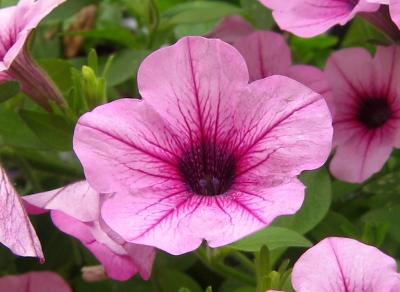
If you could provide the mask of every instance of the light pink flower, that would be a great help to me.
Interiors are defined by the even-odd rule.
[[[369,3],[365,0],[289,0],[285,1],[279,0],[258,0],[267,7],[273,10],[273,16],[280,28],[302,37],[313,37],[326,31],[335,25],[339,24],[344,25],[355,16],[358,12],[373,12],[379,9],[379,4],[375,3]]]
[[[301,206],[304,195],[304,187],[296,177],[303,170],[317,168],[324,163],[330,150],[332,130],[330,114],[323,98],[298,82],[282,76],[274,76],[248,84],[248,74],[245,62],[237,50],[220,40],[197,37],[188,37],[178,41],[175,45],[158,50],[145,59],[140,67],[138,75],[138,88],[144,100],[122,99],[97,108],[81,117],[75,130],[74,139],[74,148],[83,166],[87,180],[100,193],[116,193],[103,201],[102,216],[106,223],[127,241],[155,246],[173,254],[180,254],[196,249],[205,238],[212,248],[225,245],[267,226],[277,216],[295,213]]]
[[[259,80],[274,75],[281,75],[289,77],[309,87],[324,96],[329,95],[330,91],[323,72],[315,67],[307,65],[292,65],[292,58],[290,49],[282,35],[277,33],[266,31],[261,31],[255,32],[247,22],[239,16],[231,16],[226,18],[219,23],[208,37],[219,38],[226,42],[230,43],[237,48],[246,61],[250,76],[250,81]]]
[[[393,21],[397,26],[400,30],[400,0],[367,0],[367,2],[374,3],[378,3],[382,4],[389,5],[390,14]]]
[[[400,147],[400,99],[398,87],[400,80],[400,49],[397,45],[389,47],[379,47],[373,59],[366,50],[358,48],[345,49],[332,54],[327,63],[325,71],[332,88],[332,99],[328,100],[329,106],[336,109],[333,116],[334,134],[333,142],[336,147],[336,152],[330,165],[331,173],[336,177],[342,180],[355,183],[363,182],[372,175],[380,170],[389,157],[393,147]]]
[[[155,250],[151,247],[127,243],[114,234],[109,229],[99,218],[100,207],[99,194],[92,189],[85,181],[82,181],[59,189],[24,197],[29,212],[35,214],[40,214],[47,210],[51,210],[51,217],[54,224],[62,231],[80,240],[96,257],[105,268],[108,277],[117,280],[124,281],[130,278],[138,272],[143,279],[149,279],[155,255]]]
[[[66,0],[19,0],[18,5],[0,9],[0,83],[10,80],[16,80],[20,82],[23,91],[35,101],[48,110],[50,110],[49,99],[63,107],[65,102],[58,90],[47,75],[31,58],[28,51],[27,42],[30,35],[44,17],[48,15],[51,11]]]
[[[393,292],[400,291],[400,276],[397,272],[395,260],[380,251],[376,248],[348,238],[329,237],[323,240],[305,252],[299,259],[294,266],[292,274],[292,285],[296,292],[343,292],[354,291],[377,292]]]
[[[5,276],[0,278],[0,291],[19,292],[72,292],[72,291],[68,284],[57,274],[53,272],[47,271],[43,271],[39,272],[31,272],[19,275],[11,275]]]
[[[40,242],[22,204],[19,196],[10,182],[4,170],[0,166],[0,211],[1,209],[0,218],[0,242],[9,248],[15,255],[24,256],[39,257],[43,262],[44,258],[41,247]]]

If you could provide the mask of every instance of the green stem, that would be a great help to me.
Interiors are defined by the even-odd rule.
[[[247,285],[255,286],[256,283],[254,279],[251,277],[222,263],[211,263],[208,259],[204,251],[200,250],[195,253],[203,264],[209,268],[209,269],[225,278],[229,278],[238,280]]]
[[[253,273],[255,272],[255,267],[253,262],[244,254],[238,251],[232,251],[230,254],[231,256],[250,272]]]

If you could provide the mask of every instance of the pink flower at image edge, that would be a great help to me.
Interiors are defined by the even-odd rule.
[[[180,40],[174,45],[158,50],[145,59],[140,67],[138,75],[138,88],[144,100],[121,99],[99,107],[81,117],[75,130],[74,139],[74,149],[83,166],[87,180],[97,192],[114,194],[103,201],[101,213],[105,222],[126,241],[154,246],[173,254],[180,254],[195,250],[205,238],[212,248],[228,244],[269,225],[276,216],[295,213],[301,206],[304,196],[304,186],[296,177],[301,171],[319,168],[326,160],[331,148],[332,127],[330,114],[323,98],[312,90],[291,79],[281,76],[274,76],[248,84],[249,77],[245,62],[236,50],[224,42],[197,37],[188,37]]]

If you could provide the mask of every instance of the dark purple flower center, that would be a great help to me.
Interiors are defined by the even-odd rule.
[[[382,98],[367,98],[362,101],[359,107],[358,112],[358,120],[369,129],[373,129],[378,128],[384,125],[390,118],[392,114],[391,108],[386,99]]]
[[[190,190],[198,195],[207,196],[215,196],[227,192],[232,185],[235,177],[236,169],[236,161],[234,155],[229,151],[217,145],[213,142],[202,142],[182,154],[179,160],[178,165],[179,171],[185,183]]]

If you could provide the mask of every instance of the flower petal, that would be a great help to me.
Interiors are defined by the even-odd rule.
[[[68,285],[63,278],[62,278],[57,274],[53,272],[47,271],[43,271],[39,272],[30,272],[25,274],[17,275],[13,275],[5,276],[0,278],[0,291],[25,292],[44,292],[48,291],[67,292],[72,292],[71,288]]]
[[[24,201],[37,208],[61,211],[81,221],[87,222],[97,220],[99,217],[99,195],[90,187],[86,181],[82,181],[58,189],[33,195],[23,197]]]
[[[396,270],[396,263],[394,259],[386,255],[374,247],[369,246],[352,239],[331,237],[322,241],[304,253],[294,266],[292,274],[292,282],[294,289],[298,292],[315,292],[319,291],[334,292],[359,291],[396,291],[400,284],[400,277]]]
[[[222,19],[215,27],[211,33],[206,36],[212,38],[218,38],[228,43],[233,43],[240,38],[247,35],[252,33],[253,29],[250,24],[246,21],[239,15],[234,15],[232,16],[228,16]]]
[[[86,224],[70,216],[58,211],[51,211],[52,222],[62,231],[78,239],[85,247],[89,249],[104,267],[108,276],[113,279],[121,281],[127,280],[137,273],[138,269],[132,260],[124,250],[123,248],[119,246],[109,238],[108,237],[106,245],[105,242],[106,235],[103,235],[103,242],[97,240],[93,235],[93,229],[96,229],[97,233],[103,232],[95,226],[90,224]],[[111,250],[110,245],[115,248]],[[115,252],[117,248],[119,252]]]
[[[371,12],[375,11],[379,8],[379,4],[368,3],[364,0],[357,1],[355,5],[353,0],[311,0],[307,1],[299,0],[284,1],[276,0],[260,0],[264,5],[272,9],[274,18],[280,27],[281,29],[289,31],[301,37],[312,37],[322,33],[337,24],[345,24],[359,12]]]
[[[254,81],[260,79],[276,74],[284,74],[288,69],[291,64],[291,52],[282,35],[272,32],[256,32],[238,39],[233,45],[237,48],[244,58],[248,67],[250,75],[250,81]]]
[[[276,216],[295,213],[301,206],[304,195],[304,187],[298,180],[294,179],[285,183],[273,187],[259,184],[250,189],[242,185],[227,194],[214,197],[199,196],[187,193],[184,189],[180,190],[171,186],[171,190],[153,188],[146,190],[142,189],[134,194],[118,193],[104,201],[102,208],[102,216],[106,223],[126,240],[131,242],[155,246],[172,254],[176,255],[191,251],[199,247],[204,238],[212,248],[228,244],[239,239],[268,225]]]
[[[74,149],[83,166],[87,180],[94,189],[101,193],[110,193],[121,190],[131,192],[141,187],[145,187],[162,182],[167,179],[178,180],[179,176],[176,165],[176,151],[180,149],[180,141],[169,125],[163,120],[157,112],[146,103],[138,100],[128,99],[121,99],[96,108],[91,112],[85,114],[79,120],[74,132]]]
[[[336,152],[330,164],[330,172],[337,178],[348,182],[357,183],[361,183],[380,170],[388,159],[392,151],[393,136],[385,132],[389,129],[378,129],[374,131],[369,131],[365,129],[354,130],[348,129],[346,130],[353,132],[350,139],[337,147]]]
[[[239,52],[231,46],[217,39],[208,39],[200,37],[187,37],[180,40],[174,45],[158,50],[145,59],[141,65],[138,74],[138,88],[145,102],[157,110],[168,123],[178,129],[180,133],[186,133],[186,137],[190,135],[189,140],[195,142],[202,141],[209,135],[230,135],[226,132],[231,129],[229,122],[235,109],[235,99],[238,90],[247,85],[248,81],[248,72],[245,62]]]
[[[400,30],[400,0],[388,0],[390,1],[389,8],[391,17],[393,21],[397,26]]]
[[[0,218],[0,242],[9,248],[14,253],[21,256],[28,256],[37,257],[44,261],[43,254],[39,240],[31,223],[26,213],[19,196],[11,184],[4,170],[0,166],[0,210],[2,210]]]
[[[241,93],[241,100],[238,105],[235,122],[236,128],[241,130],[237,155],[238,159],[237,176],[258,176],[263,177],[267,176],[294,177],[304,170],[310,170],[320,167],[326,160],[330,152],[332,136],[331,116],[323,97],[298,82],[283,76],[273,76],[252,83]]]

